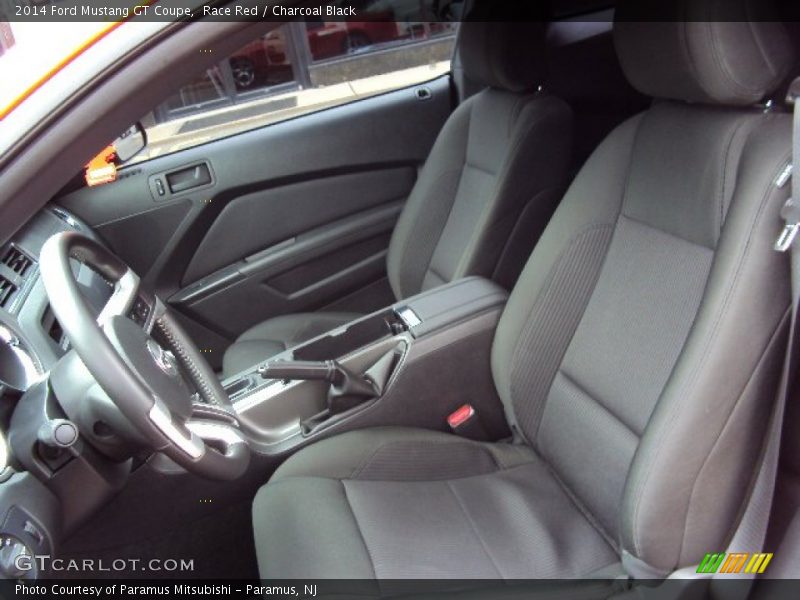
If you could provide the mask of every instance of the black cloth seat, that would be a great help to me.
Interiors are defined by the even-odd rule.
[[[754,107],[789,75],[793,49],[781,24],[762,22],[627,22],[624,15],[637,2],[624,0],[617,4],[616,44],[623,69],[636,88],[658,94],[662,99],[612,132],[583,167],[542,236],[507,303],[496,332],[491,357],[493,379],[517,438],[514,443],[476,444],[449,435],[415,430],[379,429],[350,433],[309,446],[288,460],[257,495],[253,509],[259,569],[264,578],[486,578],[584,577],[619,566],[635,577],[654,577],[697,564],[707,552],[725,549],[747,497],[781,370],[790,303],[787,257],[772,249],[782,224],[779,214],[790,190],[779,180],[791,157],[791,116]],[[712,16],[719,2],[704,0],[693,4]]]

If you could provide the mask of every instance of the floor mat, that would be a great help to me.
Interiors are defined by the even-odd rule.
[[[180,528],[165,532],[163,536],[152,537],[133,544],[115,545],[113,540],[94,540],[88,545],[85,536],[80,540],[80,548],[68,542],[61,550],[58,557],[65,560],[60,564],[67,569],[71,558],[80,569],[73,570],[51,571],[42,575],[47,578],[149,578],[258,579],[258,575],[252,531],[250,502],[223,509]],[[85,560],[94,560],[92,570],[84,570]]]

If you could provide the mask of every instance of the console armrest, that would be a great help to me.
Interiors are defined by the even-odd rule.
[[[464,320],[503,306],[507,300],[508,295],[505,290],[490,280],[477,277],[469,277],[419,294],[393,306],[396,313],[405,323],[415,338],[432,333],[440,329],[454,325]]]

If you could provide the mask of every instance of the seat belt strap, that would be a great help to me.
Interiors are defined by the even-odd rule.
[[[735,553],[760,553],[765,543],[774,496],[779,463],[781,440],[786,406],[796,368],[798,345],[798,312],[800,305],[800,241],[795,239],[800,229],[800,76],[791,84],[787,101],[793,105],[792,164],[778,178],[776,184],[781,186],[786,184],[789,174],[794,173],[791,179],[791,194],[780,213],[786,224],[774,245],[777,252],[790,252],[791,304],[791,317],[787,347],[778,392],[768,427],[765,449],[755,483],[743,515],[727,549],[726,556]],[[758,568],[747,569],[749,563],[745,563],[745,572],[715,574],[712,579],[749,578],[752,582],[736,588],[737,596],[746,598],[758,573],[766,564],[762,561]],[[730,597],[731,588],[727,588],[725,593]]]

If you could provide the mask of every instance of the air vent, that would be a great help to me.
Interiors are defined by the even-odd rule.
[[[11,281],[0,275],[0,308],[5,308],[9,306],[18,288]]]
[[[23,277],[33,262],[32,259],[13,246],[10,246],[3,256],[2,263],[7,266],[15,273],[21,277]]]

